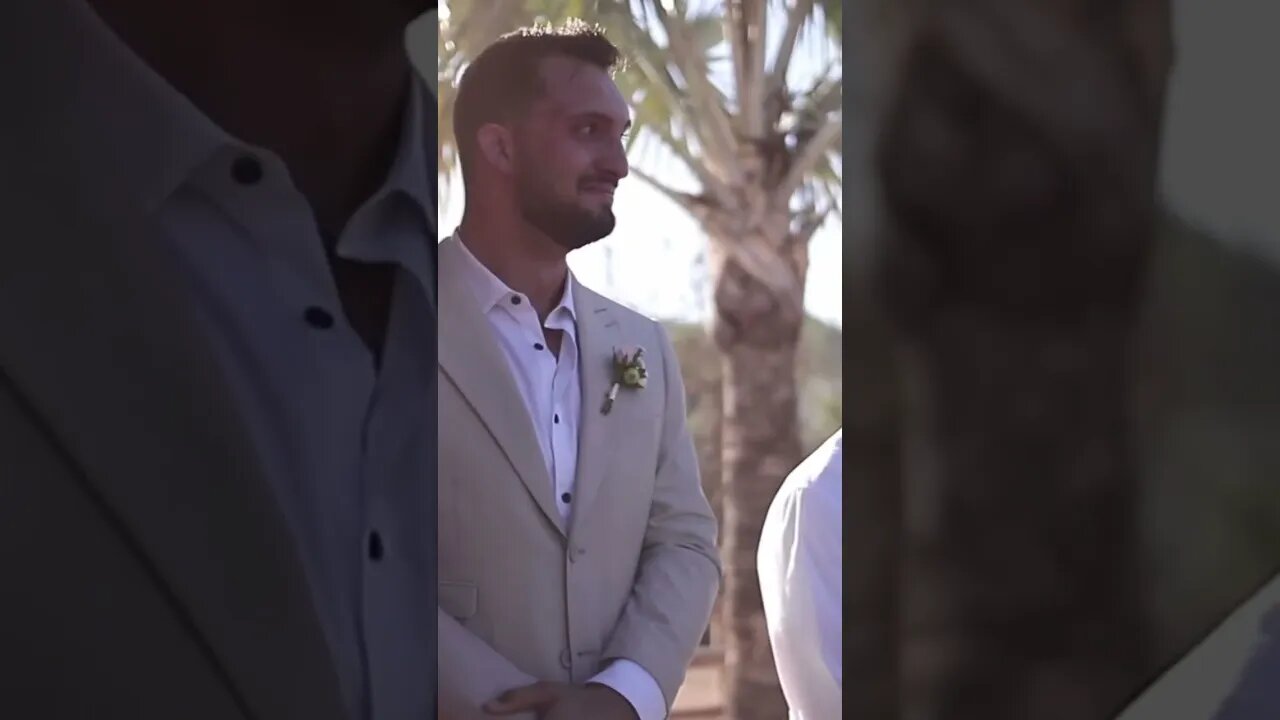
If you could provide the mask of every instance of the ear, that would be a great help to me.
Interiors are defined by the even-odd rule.
[[[477,135],[478,147],[487,162],[505,174],[512,174],[514,169],[513,136],[509,129],[496,123],[489,123],[479,128]]]

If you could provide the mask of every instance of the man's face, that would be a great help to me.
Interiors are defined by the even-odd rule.
[[[629,173],[624,148],[624,135],[631,126],[627,104],[606,70],[568,57],[546,58],[540,69],[545,91],[530,110],[529,117],[515,127],[515,182],[523,218],[566,249],[575,250],[609,235],[616,224],[612,209],[615,188],[620,180]]]

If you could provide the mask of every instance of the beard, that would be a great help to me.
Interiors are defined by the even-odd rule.
[[[537,178],[525,175],[520,184],[520,199],[521,213],[524,219],[563,248],[570,251],[581,248],[607,237],[615,229],[616,219],[611,208],[606,207],[598,211],[593,211],[576,204],[553,196]]]

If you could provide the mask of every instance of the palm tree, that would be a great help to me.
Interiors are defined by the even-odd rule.
[[[632,102],[635,126],[629,150],[647,150],[661,160],[634,163],[632,172],[698,221],[707,236],[712,304],[710,330],[721,357],[724,388],[722,447],[724,494],[722,529],[726,575],[723,605],[727,714],[739,720],[774,720],[786,714],[766,636],[754,557],[765,513],[782,479],[801,459],[797,405],[796,354],[803,318],[809,240],[826,219],[840,210],[842,132],[839,28],[841,0],[735,0],[697,3],[686,0],[535,0],[492,2],[453,1],[441,15],[439,42],[441,169],[456,165],[449,124],[450,86],[470,58],[502,32],[535,21],[578,16],[601,24],[630,61],[617,82]],[[793,60],[808,47],[824,47],[828,66],[800,81]],[[681,166],[692,180],[685,188],[662,178],[673,165]]]
[[[1111,718],[1152,674],[1143,619],[1137,525],[1138,480],[1129,418],[1130,346],[1156,223],[1156,169],[1166,77],[1172,59],[1169,0],[1092,0],[927,2],[900,4],[904,28],[876,158],[888,223],[880,270],[902,347],[898,362],[908,398],[903,408],[904,445],[903,694],[906,715],[938,719]]]

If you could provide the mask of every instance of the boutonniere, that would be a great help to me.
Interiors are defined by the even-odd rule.
[[[643,389],[647,383],[647,372],[643,357],[644,349],[638,346],[631,354],[621,349],[615,348],[613,358],[613,382],[606,396],[601,412],[606,415],[611,411],[620,388],[626,388],[636,390]]]

